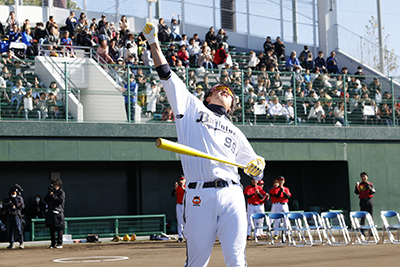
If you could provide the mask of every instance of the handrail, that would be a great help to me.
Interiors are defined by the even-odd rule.
[[[97,51],[90,47],[90,58],[93,58],[94,55],[94,60],[101,66],[105,66],[108,72],[108,73],[119,86],[123,87],[127,83],[126,79],[119,74],[113,67],[113,66],[107,63],[97,52]]]
[[[65,73],[59,65],[54,61],[52,57],[46,56],[44,53],[45,51],[43,47],[50,46],[52,45],[42,44],[44,45],[39,45],[39,55],[41,55],[45,58],[47,62],[51,64],[53,67],[56,66],[55,69],[58,75],[59,74],[64,80]],[[73,82],[70,78],[71,77],[67,76],[68,83],[68,87],[72,90],[70,90],[78,99],[79,102],[80,100],[80,90]],[[66,48],[65,47],[67,46],[60,45],[60,47]],[[88,48],[86,47],[78,47],[81,48]],[[64,54],[65,56],[65,51]]]

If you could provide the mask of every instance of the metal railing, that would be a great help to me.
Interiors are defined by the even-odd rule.
[[[134,234],[141,236],[156,234],[166,233],[166,214],[158,214],[154,215],[140,215],[118,216],[79,217],[65,217],[65,225],[64,234],[71,234],[73,238],[86,238],[88,234],[99,234],[100,237],[112,237],[117,235]],[[31,219],[31,241],[44,240],[50,240],[50,235],[49,230],[46,226],[45,219]]]
[[[381,48],[383,50],[384,58],[383,62],[384,66],[384,74],[388,76],[397,76],[397,67],[400,63],[400,56],[389,50],[379,46],[379,44],[372,42],[359,34],[355,33],[340,25],[336,24],[338,35],[338,44],[339,48],[347,53],[351,56],[363,63],[376,69],[379,70],[379,52]]]

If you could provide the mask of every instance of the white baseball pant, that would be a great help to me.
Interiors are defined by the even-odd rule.
[[[265,213],[264,209],[264,205],[254,205],[247,203],[247,216],[248,222],[247,235],[250,236],[251,236],[251,214],[258,213]],[[254,220],[255,227],[262,227],[264,222],[264,219],[258,219]],[[262,229],[258,229],[253,233],[258,236],[264,235]]]
[[[271,213],[289,212],[289,210],[288,203],[272,203]],[[278,219],[274,220],[274,227],[279,227],[279,224],[281,219]],[[286,222],[284,219],[283,224],[285,228],[286,226]],[[278,231],[274,231],[274,235],[277,235],[278,233]]]
[[[178,236],[179,238],[183,238],[183,234],[184,222],[183,216],[184,206],[183,204],[176,204],[176,208],[177,226]]]

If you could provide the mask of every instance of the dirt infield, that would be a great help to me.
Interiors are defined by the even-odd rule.
[[[175,267],[184,265],[185,257],[185,243],[177,243],[173,241],[137,241],[113,243],[109,242],[96,244],[92,243],[86,243],[65,245],[63,249],[50,249],[43,245],[28,246],[23,250],[17,249],[9,250],[5,248],[0,248],[0,266],[105,266],[150,266]],[[400,257],[399,252],[400,245],[386,244],[380,244],[372,246],[350,245],[343,247],[334,247],[323,245],[316,245],[310,248],[299,248],[283,246],[257,245],[249,242],[246,250],[248,266],[338,266],[342,267],[351,266],[398,266]],[[53,262],[53,260],[65,258],[89,257],[85,260],[95,260],[95,256],[126,256],[130,259],[112,262],[62,263]],[[220,245],[215,243],[209,266],[214,267],[225,266]]]

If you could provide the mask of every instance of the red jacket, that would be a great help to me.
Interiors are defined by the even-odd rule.
[[[274,203],[279,203],[277,202],[284,203],[288,203],[289,199],[291,196],[291,194],[288,188],[283,186],[283,188],[277,187],[272,188],[269,193],[271,197],[271,202]]]
[[[183,202],[184,195],[185,191],[185,186],[184,184],[183,188],[180,186],[177,187],[176,192],[176,200],[177,198],[176,203],[178,204],[182,204]]]
[[[244,193],[247,197],[246,198],[248,203],[251,204],[256,205],[263,204],[263,202],[262,200],[266,194],[266,193],[262,188],[262,187],[257,185],[255,186],[250,185],[245,188]],[[259,191],[259,194],[256,194],[256,189],[260,190]],[[260,195],[261,193],[261,197]]]
[[[178,56],[180,60],[185,61],[189,60],[189,55],[187,51],[185,50],[183,53],[182,50],[179,50],[178,52]]]
[[[226,61],[227,55],[224,49],[222,48],[221,48],[217,50],[214,56],[214,63],[218,65],[221,64],[225,63]]]
[[[368,182],[367,183],[361,182],[358,187],[356,185],[355,189],[355,193],[359,195],[359,199],[365,199],[372,198],[375,191],[374,187],[372,183]]]

